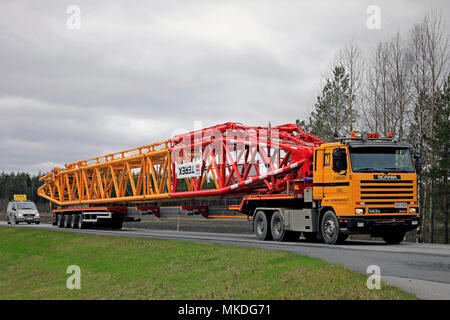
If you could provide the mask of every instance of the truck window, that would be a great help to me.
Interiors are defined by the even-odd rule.
[[[409,149],[405,148],[388,148],[368,147],[366,148],[354,148],[350,150],[350,157],[352,169],[353,172],[378,172],[385,173],[390,172],[409,173],[414,172],[414,169]]]
[[[332,166],[333,171],[338,172],[339,174],[339,172],[347,170],[347,154],[345,150],[346,149],[337,148],[333,150],[333,168]]]

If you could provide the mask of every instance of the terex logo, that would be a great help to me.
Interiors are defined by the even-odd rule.
[[[379,180],[396,180],[401,179],[401,176],[399,175],[374,175],[374,179]]]
[[[180,179],[195,177],[197,177],[201,176],[201,163],[193,162],[189,163],[181,164],[176,164],[176,168],[177,178]]]

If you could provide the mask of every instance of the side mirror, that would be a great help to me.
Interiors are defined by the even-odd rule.
[[[415,161],[414,161],[416,173],[419,174],[422,170],[422,163],[420,154],[416,153],[414,153],[414,157],[413,155]]]
[[[347,160],[346,153],[345,149],[335,149],[333,152],[333,168],[332,166],[333,171],[337,172],[338,173],[342,171],[347,170]]]

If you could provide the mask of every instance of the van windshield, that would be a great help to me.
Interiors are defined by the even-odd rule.
[[[367,148],[354,148],[350,149],[350,157],[352,169],[353,172],[379,172],[386,173],[390,172],[409,173],[415,172],[412,161],[409,149],[405,148],[383,148],[369,147]]]
[[[36,205],[32,202],[20,202],[16,204],[18,205],[17,206],[18,210],[37,210]]]

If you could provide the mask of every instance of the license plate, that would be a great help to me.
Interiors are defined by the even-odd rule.
[[[405,203],[395,203],[395,208],[406,208],[407,204]]]

